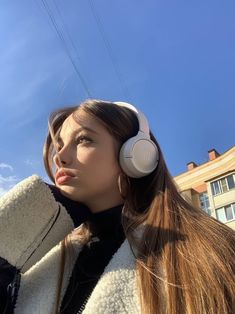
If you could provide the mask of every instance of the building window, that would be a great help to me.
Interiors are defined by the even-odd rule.
[[[231,189],[235,188],[235,175],[231,175],[227,177],[227,180],[229,189]]]
[[[201,209],[205,211],[208,215],[211,215],[210,205],[208,196],[207,192],[202,192],[204,193],[200,193],[199,196],[200,205]]]
[[[224,178],[220,180],[221,185],[221,189],[223,192],[227,192],[228,190],[228,186],[226,178]]]
[[[235,219],[235,203],[234,203],[227,206],[217,209],[216,208],[216,213],[217,219],[224,223]]]
[[[211,183],[212,193],[214,195],[215,195],[227,192],[228,191],[235,188],[235,175],[233,174],[219,180],[215,181]]]

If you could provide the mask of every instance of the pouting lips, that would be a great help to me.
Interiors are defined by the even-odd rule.
[[[68,176],[60,176],[57,180],[56,182],[59,184],[63,184],[63,183],[67,182],[73,178],[74,177]]]
[[[57,173],[56,172],[56,176],[55,178],[58,183],[63,180],[63,182],[66,178],[66,181],[71,178],[76,176],[74,175],[76,174],[74,174],[69,170],[65,169],[67,170],[63,169],[59,169]]]

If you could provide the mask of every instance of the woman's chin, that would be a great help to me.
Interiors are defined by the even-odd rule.
[[[70,186],[62,185],[63,186],[59,186],[61,193],[65,196],[75,201],[79,201],[79,199],[78,192],[76,188]]]

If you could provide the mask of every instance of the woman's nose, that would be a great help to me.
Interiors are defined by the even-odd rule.
[[[72,158],[70,154],[69,155],[68,151],[64,150],[64,148],[62,149],[58,152],[57,152],[53,158],[53,160],[57,167],[59,167],[71,164],[72,160]]]
[[[57,167],[62,167],[60,166],[66,165],[66,163],[63,159],[62,161],[58,153],[57,152],[53,158],[53,160],[55,164]]]

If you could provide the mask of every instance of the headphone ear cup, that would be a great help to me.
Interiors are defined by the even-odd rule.
[[[121,147],[119,155],[119,159],[120,165],[125,174],[127,174],[129,177],[138,178],[146,176],[152,172],[156,168],[158,164],[159,155],[157,147],[154,142],[146,138],[136,136],[127,140]]]

